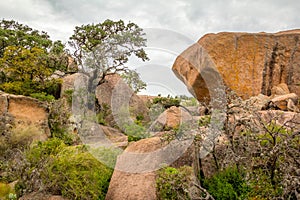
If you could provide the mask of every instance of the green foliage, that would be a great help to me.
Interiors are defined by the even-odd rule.
[[[69,45],[76,50],[75,51],[74,55],[78,64],[83,67],[82,70],[87,69],[82,66],[88,66],[88,68],[95,70],[91,73],[89,73],[91,79],[89,83],[89,88],[94,88],[103,82],[106,75],[113,74],[120,72],[127,72],[128,68],[124,66],[127,63],[130,56],[134,55],[144,61],[149,59],[142,47],[146,46],[146,40],[142,31],[136,24],[132,23],[125,24],[122,20],[117,21],[105,20],[103,23],[91,24],[79,26],[75,27],[74,33],[70,38]]]
[[[106,104],[102,104],[101,109],[99,113],[98,112],[96,116],[97,120],[97,124],[98,123],[102,125],[107,125],[107,120],[106,120],[109,115],[111,115],[111,111],[110,106]]]
[[[251,199],[274,199],[277,197],[282,195],[283,191],[283,187],[281,186],[277,186],[275,187],[273,186],[269,177],[265,171],[261,169],[255,169],[257,170],[253,170],[250,175],[249,186],[251,189],[249,192],[248,197]]]
[[[191,106],[197,106],[198,104],[198,102],[196,98],[192,97],[188,97],[184,95],[180,95],[179,97],[181,100],[181,105],[186,107]]]
[[[57,85],[59,84],[59,80],[52,80],[48,78],[53,74],[54,70],[48,66],[47,57],[47,53],[45,50],[35,47],[31,49],[27,49],[24,47],[12,46],[8,46],[5,50],[2,58],[0,58],[0,66],[6,78],[4,82],[0,85],[0,89],[6,92],[11,93],[25,95],[30,95],[33,93],[45,93],[54,95],[57,90]]]
[[[161,96],[154,98],[153,100],[153,104],[161,104],[165,109],[169,108],[173,106],[177,106],[176,107],[180,106],[180,101],[181,101],[180,99],[176,97],[174,98],[169,96],[167,97],[159,97]]]
[[[111,168],[114,169],[117,160],[117,156],[121,154],[123,152],[120,148],[116,147],[110,147],[108,148],[104,147],[100,147],[94,148],[88,146],[88,149],[94,157],[102,163]]]
[[[55,156],[66,146],[63,141],[57,138],[52,138],[44,142],[39,141],[34,145],[27,151],[26,152],[26,158],[28,162],[30,162],[32,166],[37,166],[44,161],[48,161],[46,160],[51,156]]]
[[[16,193],[15,195],[14,191],[9,184],[3,183],[0,182],[0,199],[3,200],[1,199],[6,200],[16,200],[17,198]]]
[[[210,124],[211,118],[211,116],[209,115],[204,115],[206,116],[202,116],[199,120],[198,123],[200,127],[204,127]]]
[[[23,150],[27,148],[32,142],[34,139],[44,134],[40,129],[33,125],[27,126],[29,125],[25,126],[20,124],[12,128],[6,136],[1,135],[0,138],[0,150],[1,156],[6,154],[7,150],[9,152],[10,150],[15,149]]]
[[[45,50],[51,47],[52,43],[53,42],[49,39],[49,35],[45,32],[40,32],[36,30],[34,30],[26,25],[20,24],[18,22],[11,20],[4,20],[4,19],[0,21],[0,57],[2,57],[4,53],[6,47],[11,46],[20,46],[25,47],[29,49],[35,47],[37,47]]]
[[[40,188],[44,188],[42,176],[47,165],[50,159],[55,157],[66,145],[60,139],[56,138],[52,138],[44,142],[40,141],[34,144],[28,149],[23,153],[24,160],[20,161],[14,173],[16,174],[18,181],[15,187],[15,190],[18,196],[19,197],[26,193],[31,193],[29,192],[35,191]],[[40,186],[37,186],[37,182],[38,184]]]
[[[204,180],[204,186],[211,195],[217,200],[225,200],[244,199],[249,191],[249,187],[246,184],[246,182],[244,178],[244,174],[238,171],[236,167],[230,168],[231,167],[219,172],[212,177]]]
[[[186,199],[190,199],[188,192],[189,186],[193,172],[192,168],[187,166],[183,166],[178,169],[171,167],[167,167],[160,170],[156,179],[156,186],[158,193],[158,199],[163,200],[169,200]]]
[[[141,124],[144,119],[144,116],[140,114],[141,115],[137,115],[136,118],[136,119],[135,123],[137,124]]]
[[[13,21],[2,20],[0,23],[0,69],[1,73],[0,78],[0,90],[10,93],[30,96],[32,93],[46,93],[46,95],[52,95],[57,98],[59,97],[60,81],[52,79],[51,77],[57,69],[63,72],[68,72],[68,65],[69,59],[65,49],[65,46],[59,41],[52,42],[46,32],[40,32],[29,27]]]
[[[96,115],[97,121],[97,123],[102,125],[106,125],[106,123],[105,116],[106,116],[104,112],[100,112]]]
[[[39,190],[48,194],[60,194],[69,199],[104,199],[109,183],[110,178],[112,174],[112,170],[102,164],[94,157],[90,154],[85,146],[66,146],[63,141],[57,138],[53,138],[43,142],[39,142],[32,146],[25,154],[27,165],[21,170],[22,172],[18,183],[15,188],[18,196],[20,196],[31,191]]]
[[[52,95],[48,95],[44,92],[40,93],[33,93],[29,95],[32,97],[38,99],[38,100],[51,102],[51,101],[55,100],[55,97]]]
[[[4,183],[1,183],[0,181],[0,198],[3,199],[7,197],[10,192],[11,189],[9,185]]]
[[[127,72],[122,74],[121,76],[123,79],[135,93],[137,93],[146,88],[146,83],[141,80],[140,77],[139,73],[138,73],[134,70],[127,70]]]
[[[149,136],[146,129],[143,125],[142,121],[144,118],[144,116],[143,115],[140,115],[136,116],[136,121],[135,119],[134,123],[129,124],[125,124],[124,126],[125,130],[125,134],[128,136],[128,140],[129,142],[133,141],[137,141],[141,139],[148,138]]]
[[[76,143],[79,139],[77,136],[73,134],[69,127],[70,125],[69,119],[70,115],[69,111],[64,104],[64,102],[60,99],[58,100],[52,101],[50,105],[49,106],[49,115],[48,122],[51,133],[51,137],[58,138],[64,141],[65,144],[70,145]]]
[[[149,136],[146,129],[143,125],[139,124],[131,123],[133,124],[128,124],[124,125],[125,131],[125,133],[128,137],[128,141],[137,141],[141,139],[143,139],[149,137]]]
[[[298,168],[298,163],[294,161],[299,158],[299,134],[293,132],[292,129],[276,124],[273,119],[270,123],[264,124],[264,132],[255,135],[255,139],[257,140],[256,148],[259,156],[252,156],[253,169],[249,177],[249,181],[253,189],[251,192],[251,197],[260,198],[275,198],[283,196],[288,199],[295,195],[294,191],[284,192],[288,188],[293,188],[298,187],[297,185],[290,176],[294,174],[293,176],[297,176],[294,172],[295,168]]]
[[[106,192],[108,188],[110,178],[112,174],[112,170],[111,170],[102,164],[97,160],[88,152],[86,151],[84,147],[76,146],[78,147],[67,147],[57,154],[56,158],[51,160],[46,167],[45,172],[43,176],[44,183],[49,191],[56,191],[60,193],[65,197],[69,199],[84,199],[88,200],[93,199],[105,199]]]
[[[72,101],[74,99],[72,98],[74,91],[73,89],[69,89],[64,91],[64,95],[66,98],[67,102],[69,105],[70,106],[72,105]]]

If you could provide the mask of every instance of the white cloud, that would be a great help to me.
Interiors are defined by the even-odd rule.
[[[64,0],[5,0],[0,2],[0,18],[12,19],[28,25],[36,29],[48,32],[52,39],[59,39],[65,41],[72,35],[74,27],[82,24],[102,22],[106,19],[131,21],[143,28],[161,28],[171,30],[180,34],[175,34],[171,37],[162,35],[156,35],[157,38],[148,38],[151,43],[150,47],[156,47],[172,51],[179,52],[186,47],[190,45],[191,41],[196,41],[205,34],[210,32],[233,31],[260,32],[260,31],[271,32],[276,32],[282,30],[300,28],[300,19],[299,15],[300,5],[297,0],[192,0],[124,0],[74,0],[70,1]],[[149,53],[154,59],[153,63],[169,67],[175,55],[172,59],[161,56],[159,51]]]

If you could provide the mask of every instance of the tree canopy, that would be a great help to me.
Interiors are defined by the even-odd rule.
[[[64,44],[60,41],[52,41],[47,33],[43,31],[41,32],[34,30],[28,26],[14,21],[2,20],[0,23],[0,90],[10,93],[26,95],[30,95],[33,93],[42,93],[53,95],[58,97],[60,79],[52,79],[51,76],[58,70],[66,73],[70,71],[68,68],[68,63],[69,57]]]
[[[142,31],[136,24],[132,23],[125,24],[122,20],[117,21],[107,20],[102,23],[84,25],[75,27],[74,33],[70,38],[69,45],[75,49],[74,55],[83,72],[92,72],[91,79],[96,79],[97,84],[93,87],[95,87],[103,82],[106,75],[113,74],[119,72],[127,72],[128,67],[124,65],[128,62],[129,57],[133,55],[143,60],[149,60],[143,48],[146,46],[146,40]]]
[[[49,35],[45,32],[44,31],[40,32],[29,27],[29,26],[21,24],[13,20],[5,20],[3,19],[0,23],[0,57],[2,57],[4,53],[6,47],[11,46],[21,46],[28,49],[35,47],[38,47],[45,50],[49,49],[52,45],[52,41],[50,39]]]
[[[128,85],[135,93],[139,92],[147,87],[146,83],[141,80],[139,76],[139,73],[135,70],[128,70],[127,73],[123,73],[121,76],[123,79]]]

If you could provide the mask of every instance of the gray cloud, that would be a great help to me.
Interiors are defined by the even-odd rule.
[[[300,19],[299,15],[300,5],[298,0],[193,0],[125,0],[74,0],[70,1],[64,0],[6,0],[0,2],[0,18],[13,19],[37,29],[47,31],[52,39],[59,39],[65,41],[72,35],[74,27],[82,24],[102,22],[107,19],[130,21],[136,23],[143,28],[159,28],[171,30],[178,35],[172,33],[172,37],[161,35],[154,35],[155,37],[148,38],[152,47],[159,47],[167,52],[174,50],[170,53],[177,53],[205,34],[211,32],[232,31],[261,32],[259,31],[271,32],[275,32],[288,29],[300,28]],[[157,51],[149,54],[153,59],[155,64],[157,64],[170,67],[176,56],[165,58]]]
[[[74,0],[70,1],[62,0],[11,0],[11,1],[0,1],[0,13],[2,18],[12,18],[35,27],[46,30],[54,38],[65,40],[71,35],[74,26],[94,22],[100,22],[108,18],[115,20],[122,19],[126,21],[132,21],[145,28],[166,28],[183,34],[196,40],[200,38],[203,34],[210,32],[229,31],[248,31],[253,32],[262,31],[275,32],[284,29],[289,29],[298,28],[300,24],[299,12],[300,8],[300,4],[295,0],[244,0],[242,1],[234,0],[164,0],[166,1],[156,0],[149,1],[143,0],[128,0],[124,1],[118,0],[111,1],[101,0]]]

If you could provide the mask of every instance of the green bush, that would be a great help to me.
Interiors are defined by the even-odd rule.
[[[0,199],[7,199],[8,196],[11,191],[11,189],[9,185],[4,183],[1,183],[0,181]]]
[[[107,125],[105,118],[106,116],[104,112],[99,112],[98,114],[97,112],[96,119],[98,124],[106,126],[104,125]]]
[[[104,199],[109,185],[109,181],[112,174],[112,170],[103,165],[88,152],[87,152],[85,148],[81,146],[73,146],[65,148],[53,159],[49,162],[45,170],[43,177],[44,183],[49,191],[53,193],[59,193],[63,196],[69,199],[91,200],[92,199]]]
[[[51,138],[44,142],[39,141],[35,144],[28,150],[25,153],[27,161],[32,165],[32,166],[37,165],[42,161],[46,160],[51,156],[55,156],[66,146],[62,140],[58,138]]]
[[[43,101],[47,101],[49,102],[55,100],[55,97],[52,95],[48,95],[44,92],[40,92],[42,93],[34,93],[30,94],[30,96],[39,100]]]
[[[178,98],[182,99],[181,101],[181,105],[186,107],[191,106],[197,106],[198,104],[198,100],[196,98],[192,97],[185,97],[181,96]]]
[[[55,98],[59,98],[61,80],[56,80],[46,81],[45,84],[41,85],[42,84],[34,81],[19,81],[15,80],[10,82],[5,82],[1,84],[0,85],[0,90],[5,91],[3,92],[19,95],[31,96],[32,97],[44,101],[54,100]]]
[[[134,124],[128,124],[124,125],[125,131],[125,133],[128,137],[128,141],[137,141],[141,139],[143,139],[149,137],[149,133],[148,135],[146,128],[142,125],[133,123]]]
[[[117,156],[121,154],[123,152],[120,148],[116,147],[108,147],[110,148],[105,147],[101,147],[93,148],[88,146],[88,149],[91,154],[98,160],[102,163],[109,167],[113,169],[115,166],[117,160]]]
[[[73,89],[69,89],[64,91],[64,95],[66,98],[67,102],[69,105],[70,107],[72,104],[74,90]]]
[[[24,125],[20,124],[13,127],[11,128],[8,134],[4,136],[0,134],[0,150],[1,156],[7,154],[4,152],[9,151],[15,149],[23,150],[27,148],[33,141],[33,140],[38,138],[42,135],[45,134],[40,129],[33,125]]]
[[[200,127],[204,127],[210,124],[211,118],[211,116],[209,115],[204,115],[206,116],[202,116],[199,120],[198,123]]]
[[[96,117],[97,123],[101,124],[102,125],[106,125],[108,124],[106,119],[107,119],[108,116],[111,115],[111,110],[109,105],[104,103],[101,106],[101,108],[100,112],[97,113]]]
[[[275,186],[273,186],[269,177],[265,171],[261,169],[256,169],[258,170],[253,170],[250,175],[249,186],[250,184],[251,190],[248,195],[250,199],[276,199],[276,197],[281,196],[282,196],[283,191],[283,187],[279,185]]]
[[[51,136],[63,140],[65,144],[70,145],[77,143],[79,139],[78,136],[72,133],[72,130],[70,130],[70,124],[69,120],[70,114],[64,103],[61,99],[51,102],[50,106],[49,107],[50,109],[48,121],[51,132]]]
[[[158,199],[161,200],[169,200],[186,199],[190,199],[188,192],[190,182],[191,182],[190,178],[192,177],[193,172],[192,168],[187,166],[183,166],[178,169],[171,167],[167,167],[160,170],[156,179],[156,186],[158,194]]]
[[[180,106],[180,99],[178,98],[168,97],[170,96],[166,97],[159,97],[161,96],[154,98],[153,100],[153,104],[161,104],[165,109],[169,108],[173,106],[177,106],[176,107]]]
[[[25,153],[27,165],[22,171],[22,173],[18,183],[15,188],[18,196],[22,196],[23,194],[38,190],[47,194],[58,194],[69,199],[104,199],[107,191],[110,179],[113,171],[101,163],[89,153],[86,147],[81,145],[79,146],[66,146],[63,141],[57,138],[53,138],[43,142],[39,142],[34,145]]]
[[[204,185],[203,185],[212,196],[217,200],[226,200],[245,199],[249,191],[249,187],[248,187],[244,178],[244,174],[238,171],[236,167],[231,167],[219,172],[212,177],[204,180]]]

